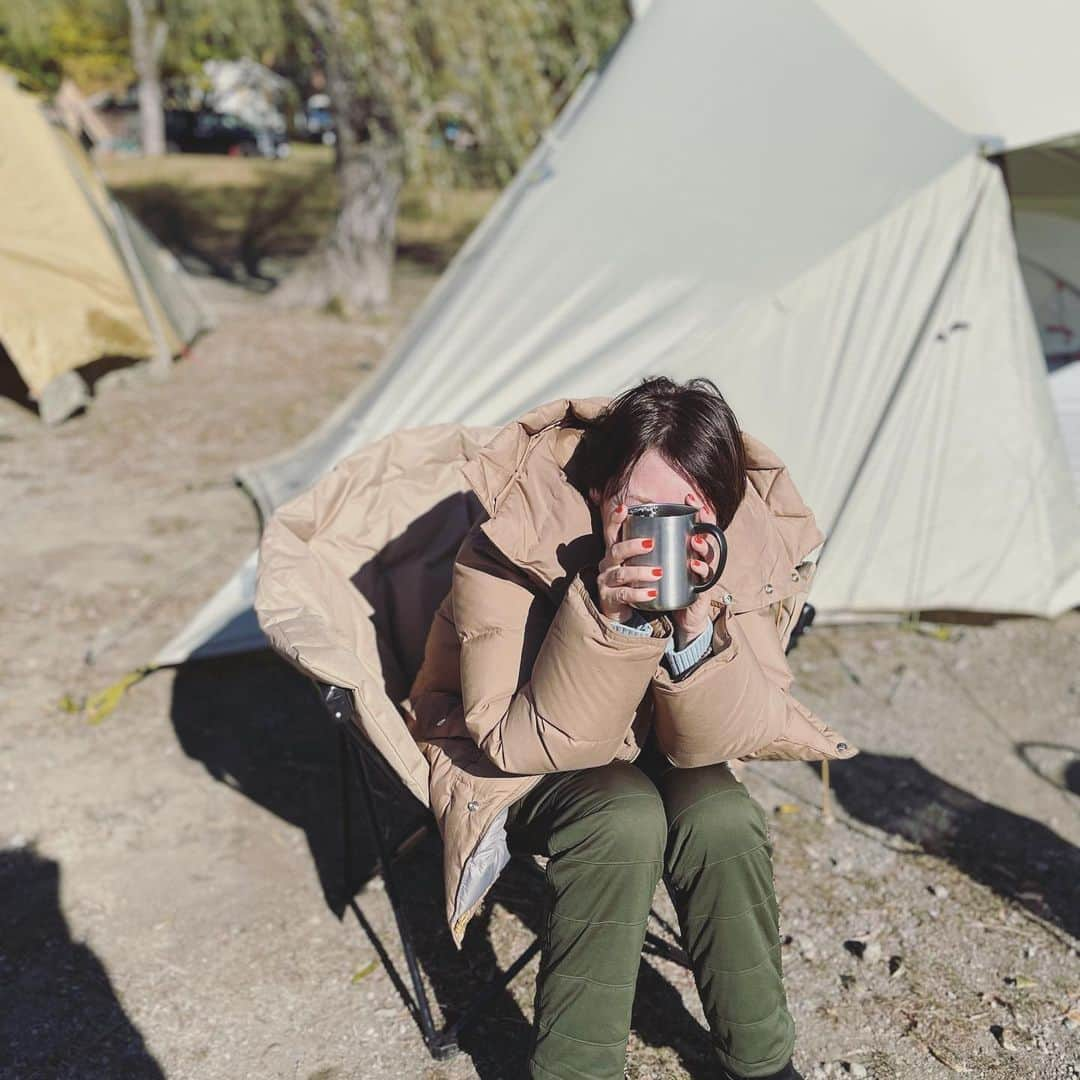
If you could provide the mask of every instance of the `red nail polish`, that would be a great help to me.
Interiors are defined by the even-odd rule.
[[[647,538],[642,541],[643,549],[647,551],[652,549],[654,545],[654,540]]]
[[[652,575],[657,578],[661,577],[663,574],[663,569],[659,567],[654,567],[652,570]]]
[[[658,591],[654,589],[650,589],[647,594],[650,599],[654,598],[658,595]]]

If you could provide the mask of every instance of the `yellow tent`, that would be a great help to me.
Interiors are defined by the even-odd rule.
[[[0,342],[39,407],[56,379],[103,357],[154,358],[166,365],[209,321],[188,288],[176,260],[156,244],[111,198],[80,147],[65,133],[49,124],[34,98],[0,80]]]

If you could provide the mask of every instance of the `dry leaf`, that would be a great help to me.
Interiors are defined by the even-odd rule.
[[[943,1048],[937,1048],[927,1043],[927,1047],[932,1056],[952,1071],[961,1074],[971,1073],[971,1069],[962,1063],[949,1051]]]
[[[379,964],[378,960],[373,960],[356,972],[351,979],[351,984],[357,984],[374,972],[378,968]]]

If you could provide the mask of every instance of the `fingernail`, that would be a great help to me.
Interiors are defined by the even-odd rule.
[[[643,547],[646,551],[651,550],[654,545],[654,540],[647,538],[642,541]]]
[[[616,512],[621,513],[625,510],[625,506],[622,502],[616,505]]]
[[[654,589],[649,589],[647,594],[649,598],[654,598],[658,595],[658,591]]]
[[[652,568],[652,575],[657,578],[661,577],[663,574],[663,569],[659,567]]]

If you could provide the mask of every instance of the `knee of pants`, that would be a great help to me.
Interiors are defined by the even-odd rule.
[[[653,784],[636,769],[626,765],[624,774],[618,778],[623,782],[613,784],[603,800],[583,816],[581,823],[583,838],[598,861],[618,863],[656,862],[658,877],[664,854],[667,828],[664,807],[660,796]]]
[[[669,872],[683,859],[698,865],[717,864],[763,847],[770,850],[767,820],[761,806],[740,786],[711,798],[703,798],[681,812],[673,822],[669,834],[666,859]]]

